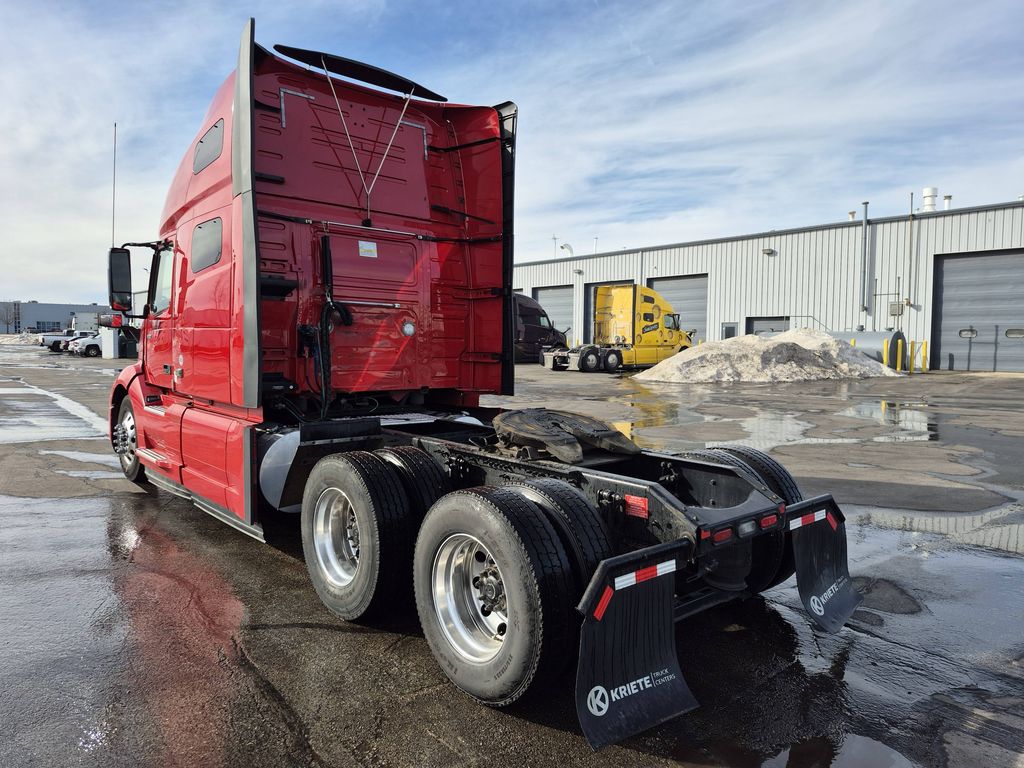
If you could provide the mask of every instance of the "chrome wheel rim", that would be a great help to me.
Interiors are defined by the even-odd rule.
[[[343,587],[351,583],[357,573],[360,547],[358,524],[353,506],[348,496],[340,488],[330,487],[323,491],[317,501],[314,511],[313,531],[314,547],[319,568],[327,580],[334,586]]]
[[[434,609],[441,628],[453,648],[469,662],[485,663],[493,659],[501,650],[508,628],[507,596],[500,570],[491,554],[479,540],[467,533],[450,535],[440,546],[435,556],[432,569],[432,585]]]
[[[136,461],[137,439],[137,428],[133,414],[129,409],[123,416],[121,420],[121,424],[127,441],[127,446],[126,450],[120,457],[123,469],[129,469]]]

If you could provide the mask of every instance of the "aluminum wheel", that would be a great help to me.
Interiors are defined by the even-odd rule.
[[[347,586],[354,578],[358,567],[359,553],[359,530],[354,508],[348,496],[339,488],[329,487],[322,492],[317,501],[314,512],[313,530],[314,546],[318,564],[325,578],[337,587]]]
[[[469,534],[453,534],[444,541],[435,555],[432,571],[433,604],[440,625],[448,640],[458,653],[471,662],[484,663],[494,658],[501,648],[508,626],[507,598],[501,573],[491,554],[479,540]]]
[[[137,428],[132,410],[127,409],[122,416],[120,423],[124,433],[125,441],[125,451],[120,454],[120,460],[123,470],[126,471],[133,465],[136,460],[136,452],[138,444]]]

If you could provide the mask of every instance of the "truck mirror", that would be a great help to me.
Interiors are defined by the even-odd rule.
[[[130,252],[125,248],[111,248],[108,255],[109,263],[108,272],[109,294],[109,303],[112,309],[131,313],[132,305],[131,271]]]

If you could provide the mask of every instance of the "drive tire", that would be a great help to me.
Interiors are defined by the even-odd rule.
[[[612,350],[606,355],[604,367],[606,372],[611,373],[615,373],[621,368],[622,362],[622,356],[618,351]]]
[[[506,706],[558,676],[574,653],[573,578],[568,559],[554,528],[537,506],[510,489],[489,487],[456,491],[443,497],[429,511],[419,530],[414,561],[415,599],[424,635],[443,672],[457,687],[476,701],[495,707]],[[468,580],[459,579],[458,563],[468,571],[475,563],[488,563],[476,557],[481,547],[491,556],[500,576],[500,585],[508,581],[505,634],[483,635],[487,645],[473,658],[459,648],[466,624],[449,624],[441,615],[452,616],[462,596],[465,617],[478,610]],[[470,547],[458,557],[459,546]],[[446,556],[454,548],[457,555]]]
[[[584,372],[595,372],[599,370],[601,366],[600,356],[595,348],[589,348],[582,351],[579,358],[579,369]]]
[[[789,577],[790,573],[781,578],[782,570],[792,558],[792,548],[788,539],[788,532],[778,530],[756,536],[750,540],[751,552],[751,568],[744,580],[749,591],[756,594],[769,589]],[[734,448],[715,447],[685,453],[687,456],[735,467],[750,475],[752,479],[777,493],[757,469],[738,454],[733,452]]]
[[[148,485],[145,468],[140,462],[136,451],[138,447],[138,429],[129,395],[124,395],[118,410],[118,425],[123,427],[127,432],[132,448],[130,455],[118,454],[122,471],[128,480],[138,485]]]
[[[301,534],[304,557],[313,586],[324,605],[337,616],[350,621],[382,614],[385,606],[402,607],[411,603],[410,567],[415,533],[415,522],[409,512],[409,503],[397,472],[381,458],[364,450],[326,456],[315,465],[306,482],[301,509]],[[349,523],[355,522],[354,541]]]
[[[607,526],[598,511],[578,489],[566,482],[551,478],[540,478],[513,483],[505,486],[538,506],[554,528],[569,559],[575,581],[574,600],[581,597],[600,562],[614,555],[611,539]]]
[[[769,488],[784,500],[787,505],[798,503],[803,500],[803,495],[793,476],[776,460],[764,452],[744,446],[730,446],[721,449],[740,458],[753,468]],[[764,589],[769,589],[789,579],[795,572],[795,559],[793,550],[791,533],[787,530],[784,535],[785,545],[782,561],[776,574]]]
[[[410,513],[416,521],[422,520],[429,508],[440,498],[452,490],[450,480],[438,463],[427,452],[412,446],[390,446],[374,451],[374,454],[389,464],[397,474],[409,501]]]

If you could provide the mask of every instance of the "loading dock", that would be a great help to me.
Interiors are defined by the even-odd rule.
[[[692,339],[694,344],[708,340],[707,326],[708,308],[708,274],[697,274],[681,276],[649,279],[647,283],[648,287],[654,289],[672,305],[674,312],[678,314],[680,327],[685,330],[693,330]]]
[[[944,370],[1024,372],[1024,250],[1008,250],[999,252],[937,255],[935,259],[932,367]]]

